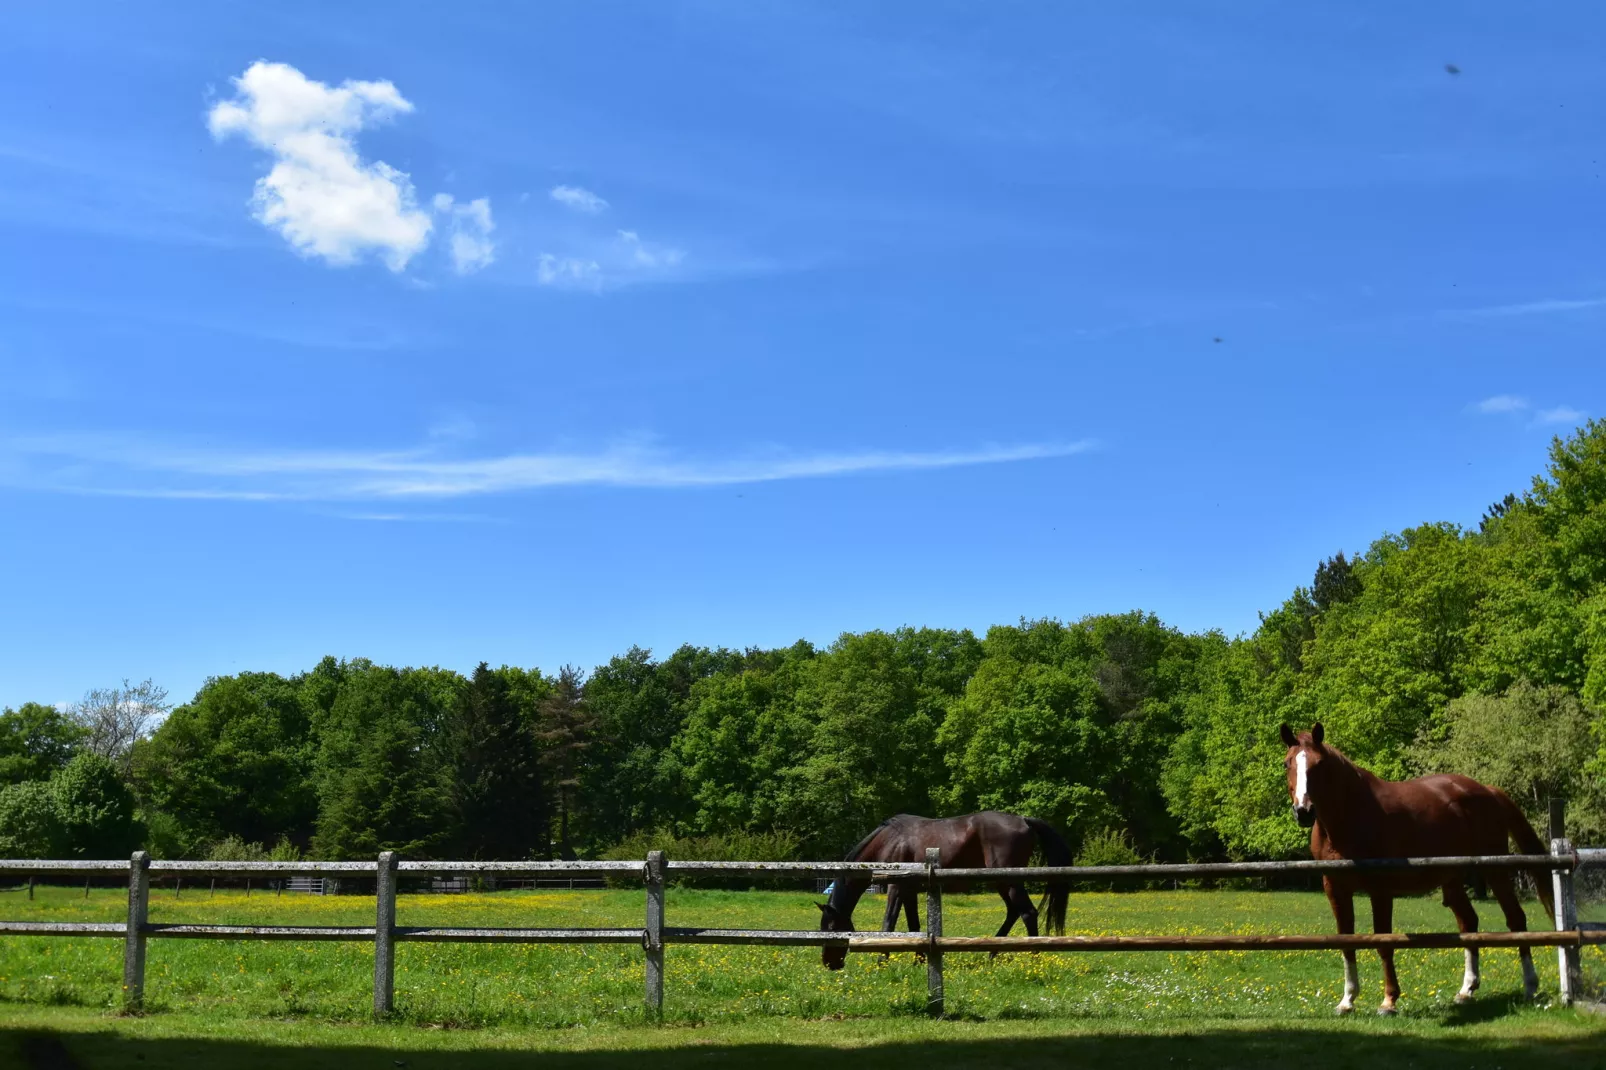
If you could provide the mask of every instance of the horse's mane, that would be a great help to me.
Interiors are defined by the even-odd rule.
[[[1325,740],[1318,746],[1324,756],[1334,758],[1358,780],[1363,782],[1369,779],[1376,780],[1383,779],[1361,766],[1341,750]],[[1302,743],[1310,743],[1309,733],[1303,733],[1300,738]]]

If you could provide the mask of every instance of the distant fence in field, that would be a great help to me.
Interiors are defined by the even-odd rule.
[[[1562,1003],[1571,1003],[1580,991],[1580,950],[1586,944],[1606,944],[1606,926],[1578,922],[1573,874],[1583,865],[1606,865],[1606,849],[1575,849],[1566,838],[1556,838],[1548,855],[1459,856],[1359,860],[960,869],[941,867],[934,849],[923,863],[769,862],[672,861],[656,850],[641,861],[484,862],[402,861],[391,851],[370,862],[221,862],[153,861],[142,851],[123,861],[0,860],[0,873],[35,877],[42,874],[128,875],[127,918],[123,923],[0,922],[0,935],[105,937],[124,940],[123,1005],[130,1011],[143,1006],[147,944],[149,939],[252,939],[362,941],[375,945],[373,1011],[382,1017],[394,1009],[394,948],[398,942],[630,944],[645,951],[645,1003],[650,1016],[661,1012],[664,995],[664,948],[672,944],[698,944],[843,947],[854,952],[918,951],[926,956],[929,1012],[940,1015],[944,1008],[943,957],[947,952],[1305,950],[1385,948],[1557,947]],[[1268,874],[1392,871],[1403,869],[1453,871],[1542,870],[1551,872],[1556,931],[1455,933],[1158,935],[1143,936],[950,937],[943,934],[943,885],[1010,881],[1107,881],[1113,878],[1178,879],[1256,876]],[[673,927],[665,923],[665,886],[676,876],[708,875],[856,879],[920,889],[927,898],[924,933],[749,930]],[[646,890],[644,924],[638,928],[462,928],[397,926],[396,901],[398,878],[411,875],[423,880],[489,878],[541,886],[638,878]],[[376,918],[373,927],[152,924],[148,919],[151,879],[168,874],[178,881],[195,877],[299,882],[358,878],[376,882]]]

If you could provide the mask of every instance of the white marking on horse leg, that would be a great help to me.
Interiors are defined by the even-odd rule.
[[[1465,948],[1465,967],[1463,984],[1461,989],[1454,998],[1456,1002],[1461,1003],[1469,1001],[1480,984],[1479,965],[1479,948]]]
[[[1522,946],[1519,950],[1524,981],[1524,988],[1527,998],[1532,999],[1536,997],[1538,993],[1539,983],[1533,960],[1531,948]]]
[[[1308,766],[1306,753],[1302,750],[1296,755],[1296,771],[1295,806],[1304,806],[1307,801],[1308,791]]]
[[[1337,1009],[1337,1013],[1341,1015],[1353,1012],[1354,1002],[1359,992],[1359,986],[1358,967],[1354,955],[1350,953],[1345,955],[1344,980],[1344,990],[1342,999]]]

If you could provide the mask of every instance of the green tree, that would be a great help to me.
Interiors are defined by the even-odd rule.
[[[1592,728],[1599,721],[1572,692],[1557,686],[1538,686],[1523,680],[1501,695],[1465,695],[1449,703],[1442,715],[1424,729],[1406,752],[1408,761],[1420,773],[1455,772],[1504,789],[1539,827],[1544,826],[1551,797],[1571,799],[1570,820],[1573,834],[1597,837],[1606,831],[1606,792],[1602,783],[1584,770],[1597,746]]]
[[[86,731],[72,718],[53,707],[29,701],[14,710],[7,708],[0,716],[0,785],[47,779],[69,761],[85,739]]]
[[[41,780],[28,780],[0,787],[0,858],[59,858],[66,852],[66,842],[56,797],[49,782]]]
[[[573,666],[564,666],[539,707],[536,736],[539,747],[541,771],[549,794],[551,810],[557,818],[557,853],[564,858],[575,858],[571,837],[571,823],[588,756],[596,732],[596,720],[586,700],[583,674]]]
[[[126,858],[143,840],[144,830],[136,817],[134,796],[111,761],[98,754],[86,751],[77,755],[48,782],[60,824],[61,843],[68,856],[92,859]]]
[[[742,655],[728,650],[713,650],[686,645],[659,663],[639,646],[595,669],[585,684],[585,699],[596,720],[592,745],[580,779],[585,840],[594,847],[619,842],[637,832],[688,827],[695,809],[685,768],[674,743],[690,715],[694,685],[739,663]]]
[[[316,719],[319,749],[314,768],[320,807],[312,850],[317,856],[336,859],[370,858],[382,850],[395,850],[414,858],[436,858],[454,835],[443,733],[465,683],[459,674],[439,669],[395,669],[360,660],[346,663],[328,711]]]
[[[804,759],[815,725],[795,707],[794,698],[817,654],[811,644],[800,642],[788,649],[771,651],[749,650],[723,671],[699,681],[692,689],[687,719],[673,746],[685,773],[695,809],[689,822],[691,834],[704,835],[736,831],[759,832],[780,829],[782,772]]]
[[[209,679],[191,702],[175,709],[149,738],[135,744],[133,764],[135,781],[142,804],[175,818],[186,853],[204,852],[207,844],[232,836],[244,842],[272,842],[284,836],[303,846],[310,841],[317,812],[317,797],[312,778],[316,750],[311,730],[311,717],[297,683],[267,672]]]
[[[946,777],[937,735],[949,704],[957,699],[982,656],[981,645],[970,632],[904,628],[892,633],[877,631],[844,635],[809,664],[792,699],[793,723],[811,726],[804,748],[782,771],[776,818],[780,826],[799,831],[809,849],[834,853],[849,846],[886,817],[903,812],[932,814]]]
[[[492,670],[482,661],[460,697],[445,741],[450,755],[450,794],[457,832],[457,854],[470,859],[515,860],[528,858],[543,846],[546,824],[545,801],[531,727],[521,715],[506,672]]]

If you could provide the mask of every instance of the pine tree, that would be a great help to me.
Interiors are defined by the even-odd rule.
[[[574,857],[570,839],[570,822],[589,747],[595,735],[596,719],[585,700],[583,679],[579,670],[566,665],[560,671],[552,691],[541,703],[537,737],[541,746],[541,760],[547,791],[559,819],[557,854],[565,859]]]
[[[534,742],[523,721],[505,678],[481,662],[456,709],[448,734],[451,759],[450,792],[456,821],[458,845],[463,857],[484,860],[517,860],[529,858],[543,843],[547,820],[540,767]]]

